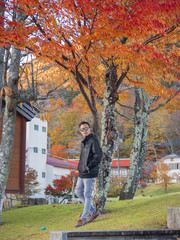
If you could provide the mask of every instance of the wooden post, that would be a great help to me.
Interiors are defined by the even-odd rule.
[[[170,229],[180,229],[180,207],[175,207],[173,208],[168,208],[167,211],[167,227]]]

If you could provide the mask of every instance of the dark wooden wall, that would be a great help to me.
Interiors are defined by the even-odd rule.
[[[25,118],[21,115],[17,113],[16,122],[15,137],[13,150],[11,160],[10,166],[10,170],[6,187],[6,193],[23,193],[24,189],[25,168],[25,163],[26,143],[26,122]]]

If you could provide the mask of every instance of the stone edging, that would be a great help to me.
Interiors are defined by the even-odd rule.
[[[176,239],[180,237],[180,230],[163,229],[161,230],[130,230],[104,231],[81,231],[75,232],[77,231],[65,232],[55,231],[50,233],[50,240],[59,240],[78,239],[82,239],[84,238],[88,240],[89,239],[103,239],[103,237],[106,239],[137,239],[136,236],[139,239],[144,239],[144,237],[149,237],[148,239],[151,239],[150,237],[154,237],[152,239],[172,239]]]

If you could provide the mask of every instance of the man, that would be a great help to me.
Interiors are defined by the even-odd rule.
[[[93,134],[92,134],[90,126],[88,122],[81,122],[79,125],[79,129],[84,139],[81,144],[81,148],[80,159],[78,166],[79,175],[76,187],[75,192],[78,197],[84,204],[84,209],[80,219],[76,225],[75,227],[79,227],[84,225],[87,223],[94,221],[95,217],[96,219],[100,214],[92,204],[91,202],[92,200],[92,195],[94,184],[95,181],[98,174],[99,168],[99,164],[101,160],[102,154],[101,148],[99,143],[95,135]],[[87,222],[87,218],[90,213],[91,213],[90,219]]]

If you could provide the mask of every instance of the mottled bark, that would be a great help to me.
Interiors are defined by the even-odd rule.
[[[16,109],[17,101],[16,97],[18,92],[18,88],[19,70],[21,55],[21,51],[14,47],[12,47],[11,57],[11,61],[9,69],[9,73],[7,86],[11,89],[11,94],[10,92],[7,96],[6,94],[5,110],[3,120],[3,126],[1,143],[0,148],[0,224],[2,224],[2,218],[1,220],[2,212],[2,207],[3,199],[5,192],[6,185],[9,173],[10,162],[11,158],[14,141],[15,130],[16,116]],[[18,15],[18,21],[22,21],[22,15],[20,12]]]
[[[9,72],[8,85],[11,89],[12,91],[12,95],[6,96],[5,113],[4,111],[3,125],[2,138],[0,148],[0,205],[2,206],[3,197],[5,192],[6,185],[9,173],[9,169],[12,152],[14,141],[15,130],[16,116],[16,106],[17,102],[15,97],[13,97],[17,94],[18,88],[19,68],[21,55],[21,51],[13,47],[12,50],[12,57]],[[1,217],[2,209],[0,211],[0,225],[2,222]]]
[[[117,88],[114,87],[116,82],[117,82],[117,77],[116,68],[115,66],[111,66],[107,71],[106,78],[106,88],[103,99],[102,114],[101,127],[102,125],[101,143],[103,154],[98,177],[95,183],[94,194],[94,198],[93,200],[94,204],[98,210],[102,212],[105,209],[106,205],[107,195],[109,188],[109,178],[111,169],[112,159],[114,154],[115,146],[115,141],[117,137],[117,133],[115,127],[115,118],[114,113],[115,103],[118,99],[116,91]]]
[[[138,87],[135,90],[136,99],[134,108],[135,110],[135,119],[134,126],[135,124],[134,132],[134,136],[133,143],[130,156],[130,166],[127,178],[120,194],[120,199],[122,200],[127,199],[131,199],[133,198],[140,180],[141,173],[146,153],[147,138],[148,130],[148,118],[150,110],[150,106],[149,95],[146,95],[145,90]]]
[[[4,48],[0,48],[0,93],[3,85],[3,78],[4,66],[4,62],[5,48],[3,47]],[[0,17],[3,17],[4,15],[5,0],[0,0]],[[0,96],[0,110],[2,109],[2,99]],[[2,19],[0,23],[1,27],[4,27],[4,22]],[[2,115],[2,111],[0,111],[0,119],[1,119]],[[0,129],[1,127],[1,121],[0,122]]]
[[[4,65],[4,60],[5,48],[0,48],[0,92],[1,92],[3,85],[3,79]],[[2,98],[0,95],[0,121],[2,117],[2,109],[1,111],[2,107]],[[0,122],[0,130],[1,128],[1,120]]]

